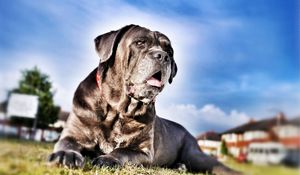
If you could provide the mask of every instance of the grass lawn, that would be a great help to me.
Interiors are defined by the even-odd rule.
[[[150,174],[159,175],[186,175],[190,174],[190,173],[167,169],[159,168],[145,168],[129,166],[120,169],[98,168],[93,168],[89,163],[82,169],[78,169],[74,170],[61,167],[51,167],[46,164],[47,155],[50,154],[54,144],[46,143],[41,143],[8,139],[0,139],[0,174],[3,175],[48,175],[54,174],[63,175],[107,175],[112,174],[123,175],[152,175]],[[298,170],[296,169],[287,168],[282,166],[257,166],[249,164],[239,164],[232,160],[230,160],[224,163],[228,165],[228,166],[241,171],[246,173],[244,174],[255,175],[296,175],[300,174]]]

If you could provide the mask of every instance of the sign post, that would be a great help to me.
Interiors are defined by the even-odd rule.
[[[38,100],[38,96],[34,95],[20,94],[16,93],[12,93],[10,96],[8,103],[8,107],[7,114],[8,117],[14,116],[19,117],[31,118],[34,119],[33,129],[33,133],[30,134],[30,138],[33,139],[36,132],[37,124],[37,120]]]

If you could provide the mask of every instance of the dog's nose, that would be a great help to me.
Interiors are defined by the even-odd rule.
[[[168,62],[169,61],[169,57],[167,53],[163,51],[154,51],[152,54],[153,58],[166,62]]]

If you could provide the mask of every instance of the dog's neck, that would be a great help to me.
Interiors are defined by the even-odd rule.
[[[149,104],[144,103],[133,98],[128,96],[125,91],[123,87],[123,83],[124,83],[123,79],[118,74],[114,74],[114,71],[111,72],[103,79],[100,71],[97,71],[96,76],[96,82],[100,93],[102,98],[102,102],[104,101],[110,106],[109,109],[114,110],[118,113],[122,115],[124,117],[134,118],[146,115],[152,115],[146,117],[152,117],[154,118],[156,114],[155,113],[154,102],[150,102]],[[106,111],[104,115],[105,115],[110,111]],[[117,82],[119,83],[114,83]]]

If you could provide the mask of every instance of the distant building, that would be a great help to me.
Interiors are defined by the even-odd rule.
[[[279,142],[283,144],[286,148],[300,148],[300,117],[288,121],[282,124],[274,126],[272,129],[278,138]]]
[[[31,132],[31,128],[26,127],[21,125],[17,125],[11,124],[8,118],[6,118],[6,111],[7,103],[5,102],[1,102],[0,105],[0,136],[8,136],[25,139],[29,139],[30,137]],[[48,128],[44,129],[37,129],[34,138],[34,140],[39,141],[56,141],[59,137],[62,130],[69,115],[69,112],[64,111],[60,111],[59,114],[58,119],[54,124],[50,124]]]
[[[212,156],[217,157],[220,155],[221,136],[218,133],[211,131],[200,135],[197,137],[196,138],[199,145],[202,151],[207,154]]]
[[[221,138],[225,140],[228,150],[233,156],[237,158],[242,155],[247,155],[250,151],[252,155],[256,151],[262,154],[269,154],[270,156],[270,151],[276,152],[279,154],[281,149],[276,151],[275,148],[281,148],[280,144],[288,154],[287,155],[284,161],[289,162],[294,162],[292,164],[299,164],[300,136],[300,118],[292,120],[287,120],[285,116],[281,112],[278,115],[272,118],[256,121],[252,120],[247,123],[228,130],[222,133],[221,134]],[[271,150],[268,150],[266,145],[273,145],[275,149]],[[249,147],[254,147],[255,149],[249,151]],[[291,154],[295,152],[297,154]],[[253,161],[258,160],[257,158]],[[267,160],[266,158],[263,160]]]
[[[279,141],[286,149],[287,155],[284,161],[288,164],[298,166],[300,165],[300,117],[297,117],[299,118],[292,119],[281,125],[276,126],[272,128],[274,133],[277,135]]]

